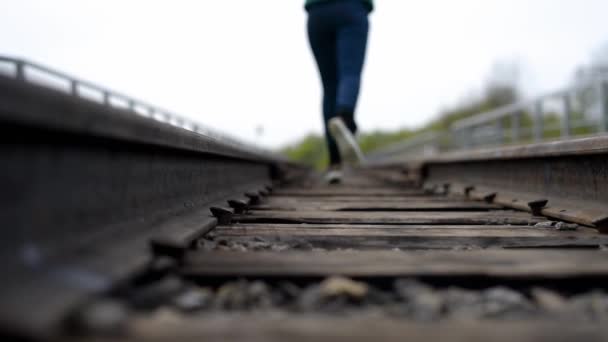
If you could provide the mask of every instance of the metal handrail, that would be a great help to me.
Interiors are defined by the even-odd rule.
[[[190,131],[229,146],[258,153],[269,153],[268,150],[248,144],[237,139],[204,126],[204,125],[143,101],[85,80],[80,79],[62,72],[43,65],[20,58],[9,57],[0,55],[0,63],[12,64],[15,69],[13,77],[17,80],[23,82],[31,82],[26,72],[30,69],[66,81],[69,85],[69,91],[70,95],[88,100],[93,100],[89,97],[84,98],[81,94],[81,89],[84,88],[98,92],[101,96],[101,104],[109,108],[120,108],[112,104],[112,101],[121,100],[127,104],[127,109],[134,114],[141,116],[144,115],[136,110],[143,109],[146,113],[146,117],[152,120]]]
[[[507,116],[515,111],[528,108],[534,104],[547,98],[563,96],[570,93],[568,90],[562,90],[543,95],[536,98],[522,101],[507,105],[488,112],[486,112],[456,121],[451,125],[451,129],[456,130],[463,129],[468,127],[482,125],[490,121],[493,121]]]
[[[426,147],[433,147],[435,151],[474,147],[476,141],[481,135],[487,145],[489,137],[494,143],[503,144],[520,142],[524,136],[529,136],[536,142],[543,141],[545,133],[552,131],[561,131],[561,138],[569,138],[575,129],[586,127],[599,126],[599,133],[608,133],[608,74],[600,73],[594,78],[554,92],[504,106],[494,110],[482,113],[453,122],[448,132],[437,132],[433,135],[428,134],[418,135],[404,141],[370,153],[369,157],[377,161],[390,159],[396,156],[412,155],[427,150]],[[573,118],[572,95],[579,91],[595,88],[598,92],[599,109],[600,115],[598,120],[590,121]],[[563,100],[564,116],[558,125],[545,125],[544,120],[545,110],[544,105],[546,101],[558,99]],[[532,107],[532,127],[522,126],[521,115],[526,112]],[[503,121],[510,116],[511,132],[506,132]],[[494,130],[488,128],[493,126]]]
[[[585,126],[590,127],[598,122],[590,122],[586,124],[573,120],[572,95],[579,91],[594,88],[598,89],[600,114],[599,121],[599,132],[604,133],[608,132],[608,77],[604,74],[594,79],[579,83],[564,89],[530,99],[511,104],[492,111],[483,113],[454,122],[450,128],[450,132],[453,136],[462,138],[464,148],[472,147],[471,137],[473,137],[475,128],[488,126],[495,123],[499,136],[503,137],[502,119],[512,118],[512,125],[511,142],[518,141],[521,137],[521,124],[520,115],[531,108],[533,116],[532,127],[532,137],[535,142],[543,141],[546,128],[543,124],[544,112],[543,104],[550,100],[561,100],[563,104],[564,116],[561,121],[561,138],[569,138],[576,123],[577,127]]]
[[[459,120],[453,123],[451,128],[456,130],[478,125],[482,125],[490,121],[492,121],[506,117],[516,111],[527,109],[536,104],[551,98],[555,98],[569,96],[578,90],[586,88],[588,86],[598,82],[598,80],[595,80],[588,82],[557,91],[552,92],[541,96],[507,105],[503,107],[467,118]],[[608,79],[608,77],[600,79],[604,81]]]

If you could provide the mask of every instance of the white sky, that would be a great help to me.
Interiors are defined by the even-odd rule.
[[[308,45],[305,28],[306,16],[300,0],[0,0],[0,53],[30,59],[161,106],[238,137],[273,147],[293,141],[309,132],[321,132],[320,89],[317,73]],[[481,88],[493,64],[502,61],[517,62],[521,68],[521,82],[526,94],[533,95],[564,86],[577,66],[587,63],[593,52],[608,40],[608,0],[376,0],[377,8],[371,18],[371,35],[358,118],[363,130],[415,127],[435,117],[440,109]],[[264,126],[264,134],[260,138],[255,133],[258,126]]]

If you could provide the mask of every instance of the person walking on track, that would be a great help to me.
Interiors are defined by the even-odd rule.
[[[307,27],[310,45],[317,64],[323,86],[323,114],[326,138],[330,161],[329,169],[326,177],[329,183],[339,183],[341,179],[341,167],[344,162],[354,166],[362,162],[363,157],[354,136],[357,131],[357,125],[355,121],[355,112],[359,93],[368,37],[369,25],[368,17],[374,6],[373,0],[306,0],[305,7],[308,12],[308,22]]]

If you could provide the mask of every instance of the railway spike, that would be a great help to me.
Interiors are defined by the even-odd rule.
[[[496,197],[497,195],[497,193],[495,192],[492,192],[482,195],[484,202],[488,203],[492,203]]]
[[[112,336],[123,333],[127,327],[129,313],[127,307],[122,303],[116,300],[104,299],[99,299],[85,304],[68,318],[66,324],[69,329],[78,334],[95,334],[108,336]]]
[[[250,202],[249,204],[254,205],[259,204],[261,199],[259,193],[251,192],[247,192],[246,191],[245,196],[249,198]]]
[[[223,225],[228,225],[232,223],[232,218],[235,212],[231,209],[220,207],[211,207],[210,210],[213,216],[217,218],[218,222],[218,224]]]
[[[531,211],[534,216],[542,216],[542,209],[547,206],[548,200],[546,199],[539,199],[531,201],[527,203]]]
[[[470,197],[471,192],[474,190],[475,190],[475,186],[471,185],[467,185],[469,186],[465,186],[464,191],[464,193],[467,198]]]
[[[247,209],[248,205],[245,201],[241,200],[228,200],[227,202],[230,207],[233,208],[235,213],[238,214],[243,214]]]
[[[605,216],[595,219],[593,223],[600,233],[604,234],[608,234],[608,216]]]
[[[427,184],[424,184],[423,189],[426,194],[433,194],[436,192],[437,186],[436,184],[429,183],[425,183]]]
[[[448,195],[450,193],[451,185],[450,183],[445,183],[441,186],[439,195]]]

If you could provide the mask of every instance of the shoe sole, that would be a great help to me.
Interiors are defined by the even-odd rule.
[[[334,118],[329,121],[329,129],[330,133],[337,143],[339,151],[343,161],[353,166],[361,165],[364,161],[363,155],[354,137],[340,118]]]
[[[341,183],[342,178],[342,174],[334,171],[330,171],[326,176],[325,179],[328,184],[332,185],[336,185]]]

